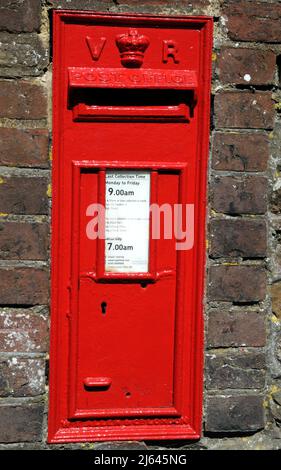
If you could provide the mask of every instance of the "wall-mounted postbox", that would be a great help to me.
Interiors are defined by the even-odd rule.
[[[194,439],[200,436],[202,380],[202,310],[205,242],[205,191],[209,122],[210,67],[212,19],[204,17],[177,17],[99,14],[90,12],[54,11],[54,131],[52,239],[52,296],[50,386],[49,442],[143,439]]]

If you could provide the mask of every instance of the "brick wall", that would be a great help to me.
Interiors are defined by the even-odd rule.
[[[81,0],[20,0],[13,2],[2,0],[0,12],[0,138],[0,395],[0,448],[46,448],[46,419],[48,395],[49,256],[49,230],[51,195],[50,177],[51,155],[51,79],[49,10],[56,7],[166,14],[207,14],[215,17],[215,33],[213,59],[213,112],[209,174],[209,204],[207,285],[205,302],[206,334],[204,433],[199,443],[184,444],[185,448],[233,449],[281,449],[281,264],[281,158],[279,149],[281,144],[281,92],[280,88],[281,42],[281,2],[276,0],[191,0],[167,1],[107,0],[103,1]],[[104,444],[97,444],[94,448],[142,448],[154,446],[142,443]]]

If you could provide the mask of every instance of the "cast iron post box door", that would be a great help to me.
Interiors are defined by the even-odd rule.
[[[211,35],[213,22],[207,17],[164,17],[133,15],[112,15],[72,11],[55,11],[54,16],[54,122],[52,245],[52,294],[50,387],[49,442],[62,442],[123,439],[192,439],[200,436],[202,381],[202,308],[205,240],[204,236],[206,165],[208,149]]]

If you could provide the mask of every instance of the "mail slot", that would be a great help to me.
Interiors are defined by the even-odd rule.
[[[201,431],[203,360],[203,326],[202,315],[205,241],[206,179],[209,126],[210,63],[212,41],[212,19],[205,17],[176,17],[109,14],[56,10],[54,16],[53,136],[52,285],[49,432],[48,440],[52,443],[109,440],[198,439]]]

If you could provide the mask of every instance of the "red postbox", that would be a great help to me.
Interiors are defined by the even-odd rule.
[[[78,441],[160,439],[194,439],[200,437],[203,363],[203,332],[202,312],[205,244],[206,176],[209,127],[210,61],[212,41],[212,19],[204,17],[176,17],[103,14],[62,10],[54,12],[54,74],[52,258],[52,288],[49,441],[53,443]]]

